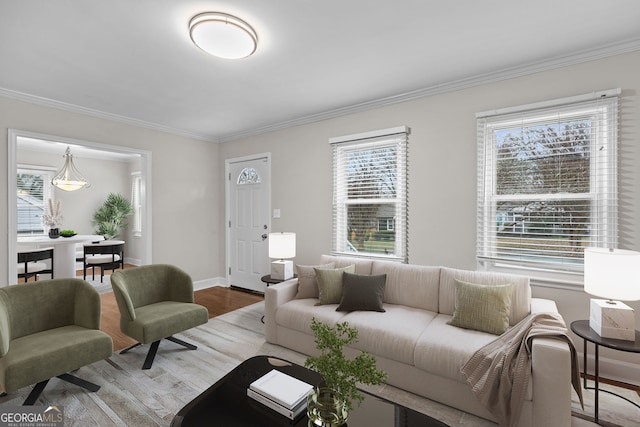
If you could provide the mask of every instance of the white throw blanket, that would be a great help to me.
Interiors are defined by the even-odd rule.
[[[514,426],[518,420],[531,376],[531,341],[536,337],[556,338],[568,342],[571,352],[572,373],[571,378],[572,384],[578,395],[582,405],[582,392],[580,381],[577,354],[563,319],[556,313],[540,313],[530,315],[499,337],[476,352],[461,370],[476,397],[496,418],[501,427]]]

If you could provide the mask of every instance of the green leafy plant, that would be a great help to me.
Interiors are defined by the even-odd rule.
[[[74,236],[77,234],[75,230],[69,229],[64,229],[66,230],[61,230],[59,233],[59,235],[64,237],[67,236]]]
[[[339,397],[345,400],[348,410],[352,410],[352,402],[357,399],[359,405],[365,397],[357,388],[357,383],[372,385],[379,385],[387,379],[387,373],[377,369],[376,359],[370,354],[362,350],[356,358],[349,360],[344,356],[343,347],[357,341],[358,329],[349,326],[347,322],[337,323],[334,328],[314,318],[312,320],[311,328],[314,333],[317,349],[321,351],[320,356],[310,356],[305,362],[305,366],[319,373],[323,376],[326,386],[334,390]]]
[[[112,239],[120,234],[120,232],[126,228],[126,218],[134,214],[134,210],[129,200],[120,194],[114,193],[110,193],[104,203],[94,214],[92,222],[96,229],[96,233],[102,235],[107,240]]]

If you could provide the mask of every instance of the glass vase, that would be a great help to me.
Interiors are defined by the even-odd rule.
[[[338,397],[333,389],[325,387],[314,388],[307,398],[307,413],[309,420],[309,426],[328,427],[337,427],[342,426],[347,422],[348,416],[348,412],[346,402],[342,399]]]

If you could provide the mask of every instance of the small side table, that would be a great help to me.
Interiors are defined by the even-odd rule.
[[[271,274],[269,274],[261,277],[261,281],[267,285],[267,287],[270,285],[280,283],[284,281],[285,280],[280,279],[276,279],[271,277]],[[264,323],[264,314],[261,319],[261,322]],[[297,278],[297,274],[294,274],[293,278]],[[289,280],[291,279],[286,279]]]
[[[599,345],[616,350],[635,353],[640,353],[640,331],[635,330],[635,341],[628,341],[609,338],[603,338],[590,328],[588,320],[578,320],[571,323],[571,330],[580,337],[583,338],[584,345],[583,356],[583,385],[585,389],[591,389],[595,390],[595,423],[599,424],[599,391],[601,391],[614,395],[627,401],[640,409],[639,405],[623,396],[607,390],[599,390]],[[595,387],[587,387],[587,341],[592,342],[595,346]]]

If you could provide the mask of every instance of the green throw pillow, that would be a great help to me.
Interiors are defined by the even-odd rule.
[[[372,276],[353,274],[345,272],[343,275],[342,298],[339,305],[335,311],[370,311],[385,312],[383,305],[383,299],[386,280],[386,274]]]
[[[319,294],[317,279],[314,268],[333,269],[335,265],[334,261],[326,264],[314,266],[296,265],[296,270],[298,278],[298,290],[295,299],[314,298],[318,298]]]
[[[455,279],[456,287],[455,308],[453,318],[448,324],[458,327],[486,332],[497,335],[504,333],[509,326],[509,316],[511,301],[512,286],[510,284],[504,285],[483,285],[464,282]]]
[[[334,269],[328,269],[314,268],[317,278],[319,293],[319,302],[315,305],[336,304],[340,303],[342,296],[342,276],[344,272],[353,273],[355,272],[355,266],[353,264],[342,268]]]

